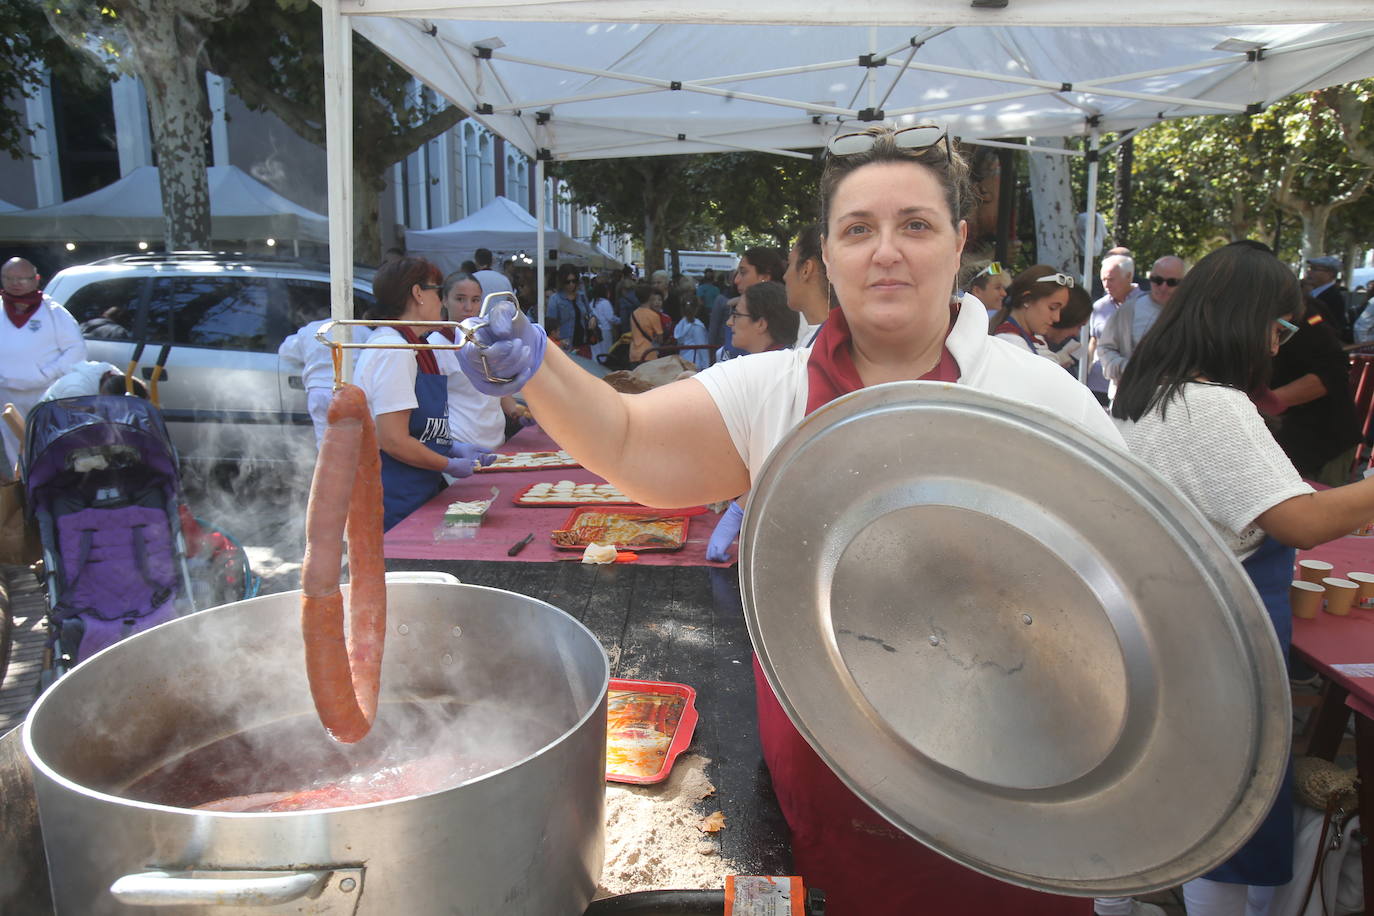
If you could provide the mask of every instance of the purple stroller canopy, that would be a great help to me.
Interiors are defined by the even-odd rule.
[[[31,497],[57,475],[68,469],[68,458],[76,449],[118,445],[136,448],[139,462],[149,469],[174,481],[178,480],[176,456],[161,415],[155,406],[142,398],[127,396],[88,396],[62,399],[40,403],[28,414],[24,458],[24,473],[27,494]]]

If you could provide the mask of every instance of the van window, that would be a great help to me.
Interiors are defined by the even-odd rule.
[[[285,323],[282,314],[274,317],[269,280],[258,278],[208,276],[164,278],[155,281],[148,307],[148,342],[170,342],[174,345],[275,353],[284,335]]]
[[[63,304],[78,322],[85,337],[97,339],[126,340],[133,339],[138,300],[144,283],[144,278],[128,277],[98,281],[84,285],[71,294]]]
[[[332,290],[328,281],[297,279],[286,279],[282,281],[286,287],[289,305],[289,313],[293,331],[313,321],[330,318]],[[374,297],[354,287],[354,305],[356,317],[362,318],[375,304]]]

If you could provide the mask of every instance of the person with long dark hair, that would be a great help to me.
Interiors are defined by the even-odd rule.
[[[465,442],[454,442],[449,433],[447,380],[432,349],[364,349],[355,367],[354,381],[365,392],[376,423],[378,443],[381,451],[384,515],[383,527],[388,530],[445,488],[445,473],[452,477],[469,477],[480,463],[488,464],[495,458],[490,452]],[[372,285],[376,305],[365,317],[375,320],[441,321],[443,277],[438,267],[423,258],[401,257],[379,267]],[[423,327],[377,327],[368,339],[368,344],[419,345],[431,332]]]
[[[1139,342],[1125,370],[1111,410],[1131,451],[1191,500],[1241,562],[1261,595],[1285,654],[1292,640],[1288,593],[1297,547],[1308,548],[1344,535],[1374,518],[1374,479],[1318,492],[1304,482],[1270,433],[1249,396],[1266,388],[1274,355],[1297,330],[1293,320],[1302,308],[1297,278],[1263,244],[1237,241],[1205,256],[1185,278],[1149,333]],[[1270,812],[1254,837],[1220,868],[1183,885],[1189,916],[1240,916],[1266,913],[1276,888],[1292,879],[1293,829],[1291,770]]]

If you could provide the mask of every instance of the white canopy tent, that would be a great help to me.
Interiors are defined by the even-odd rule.
[[[534,217],[526,210],[506,197],[498,196],[476,213],[447,225],[428,230],[407,230],[405,238],[407,250],[431,260],[447,274],[459,268],[464,260],[471,259],[475,250],[480,247],[492,250],[498,264],[503,258],[523,253],[533,254],[557,249],[559,261],[599,267],[611,266],[613,262],[599,249],[568,234],[546,226],[543,232],[543,243],[539,241],[539,228]]]
[[[900,124],[937,120],[966,142],[1023,147],[998,138],[1076,136],[1088,139],[1090,209],[1095,209],[1098,139],[1102,132],[1130,133],[1168,117],[1253,111],[1288,95],[1374,75],[1374,14],[1364,0],[1324,0],[1298,5],[1268,0],[1164,0],[1111,5],[1085,0],[1008,0],[1001,9],[971,6],[966,0],[860,0],[846,5],[792,0],[758,0],[746,5],[627,0],[319,0],[324,10],[332,212],[350,213],[348,176],[351,166],[350,37],[354,28],[435,90],[536,159],[536,181],[542,185],[544,161],[750,149],[803,157],[834,135],[878,120]],[[331,222],[337,310],[349,309],[349,220]]]
[[[160,242],[165,232],[158,169],[143,165],[112,184],[84,196],[44,208],[0,212],[0,238],[15,240],[119,242]],[[212,241],[272,239],[326,243],[330,237],[327,218],[296,204],[234,166],[214,166],[207,169],[210,195]]]

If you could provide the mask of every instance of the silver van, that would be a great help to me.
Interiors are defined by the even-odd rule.
[[[144,345],[136,372],[149,379],[155,363],[166,347],[165,369],[158,386],[159,400],[175,445],[184,461],[293,462],[314,460],[314,440],[301,377],[284,372],[277,353],[281,341],[307,322],[329,314],[330,290],[328,268],[291,261],[260,260],[208,253],[177,253],[120,256],[60,271],[45,286],[46,293],[73,313],[87,339],[88,357],[126,368],[140,343]],[[353,287],[359,315],[372,305],[372,270],[360,270]]]

